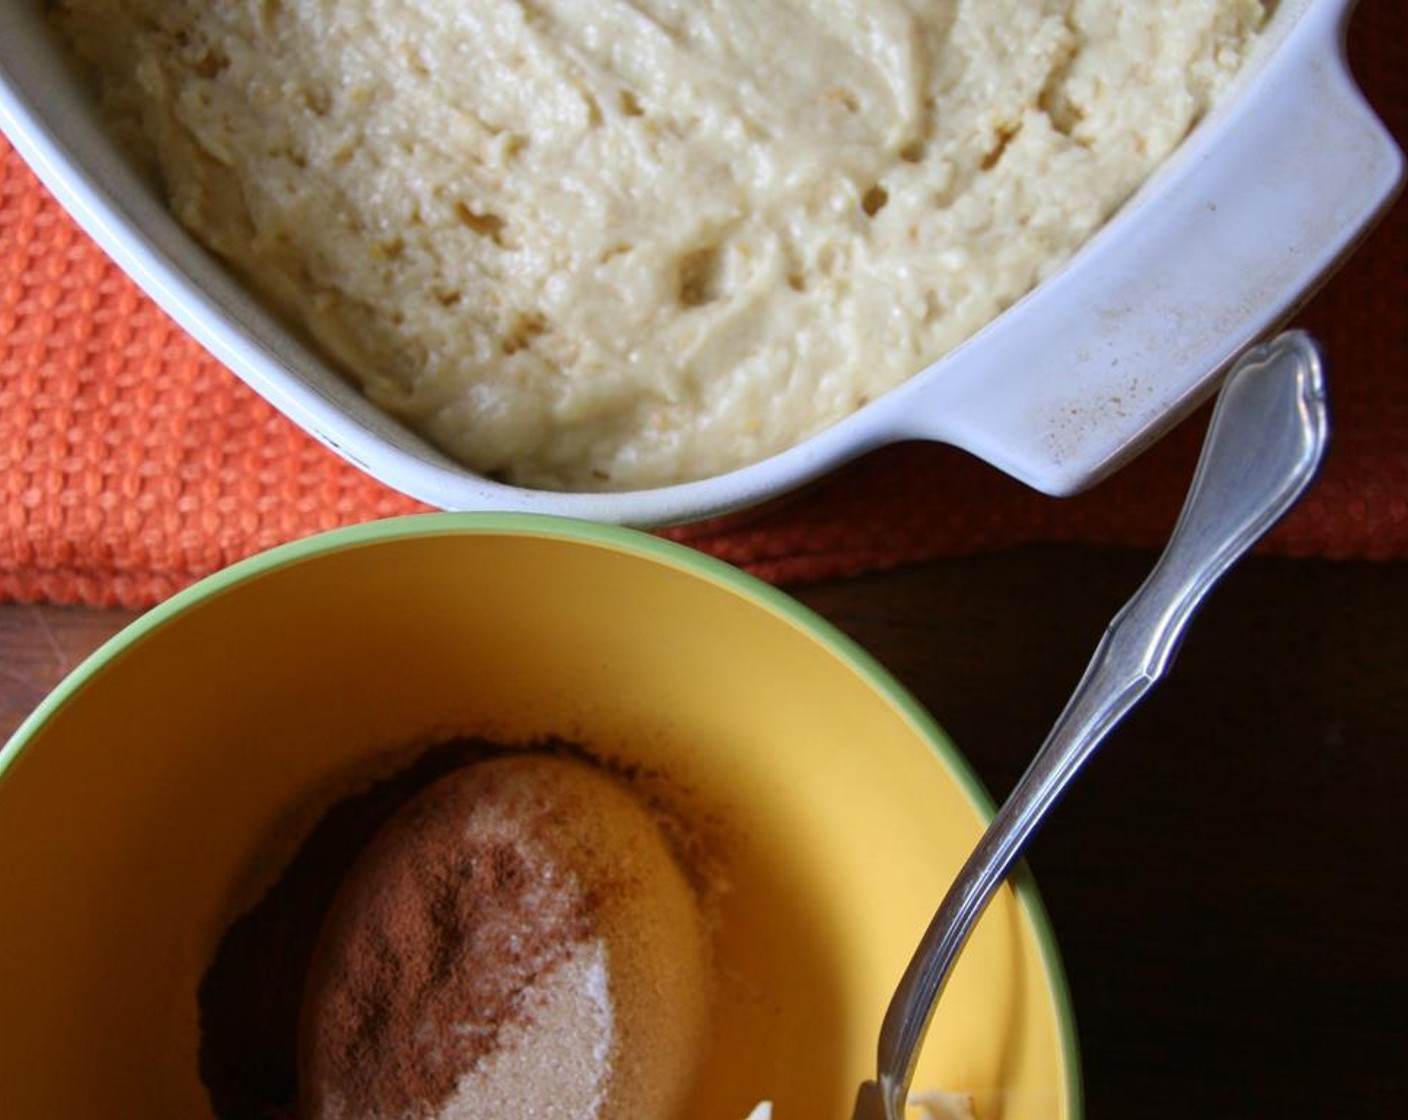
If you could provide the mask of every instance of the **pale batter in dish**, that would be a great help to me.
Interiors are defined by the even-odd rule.
[[[903,2],[586,0],[450,2],[446,0],[292,0],[211,4],[195,0],[59,0],[57,25],[96,70],[113,121],[158,171],[178,218],[311,336],[379,403],[471,468],[527,485],[556,489],[637,489],[716,474],[777,452],[847,415],[952,348],[1060,266],[1175,147],[1236,72],[1269,6],[1256,0]]]

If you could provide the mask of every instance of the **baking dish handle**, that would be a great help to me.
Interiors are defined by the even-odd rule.
[[[1222,372],[1244,348],[1288,318],[1347,254],[1392,200],[1403,176],[1403,157],[1349,75],[1341,37],[1350,4],[1313,3],[1242,90],[1201,126],[1163,170],[1060,272],[958,349],[882,400],[891,438],[930,438],[962,447],[1041,491],[1060,496],[1080,491],[1142,451],[1214,390]]]

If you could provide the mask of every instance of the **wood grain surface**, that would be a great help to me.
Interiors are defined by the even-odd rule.
[[[1172,674],[1107,744],[1036,841],[1030,858],[1066,962],[1081,1043],[1089,1117],[1141,1118],[1335,1116],[1400,1118],[1408,1114],[1408,860],[1403,810],[1408,793],[1408,566],[1261,558],[1236,569],[1197,618]],[[1110,616],[1142,579],[1153,555],[1136,551],[1063,546],[1035,548],[936,563],[793,592],[865,646],[935,714],[996,796],[1009,789],[1055,718]],[[70,666],[133,616],[125,613],[10,604],[0,608],[0,729],[7,733]]]

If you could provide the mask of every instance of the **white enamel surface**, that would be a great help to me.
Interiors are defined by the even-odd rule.
[[[1344,256],[1394,193],[1403,172],[1401,156],[1354,86],[1338,49],[1343,3],[1310,3],[1282,12],[1265,65],[1247,75],[1235,98],[1201,128],[1141,196],[1085,249],[1077,261],[940,364],[883,401],[904,434],[956,443],[1042,491],[1061,494],[1078,491],[1143,449],[1214,388],[1222,371],[1244,348],[1287,318]]]
[[[1359,95],[1344,67],[1340,39],[1350,0],[1286,0],[1279,6],[1263,50],[1225,103],[1071,264],[961,347],[857,414],[780,455],[744,469],[694,483],[618,494],[562,494],[498,485],[459,467],[376,409],[269,316],[169,217],[157,195],[113,150],[90,103],[72,80],[44,27],[38,0],[0,0],[0,127],[66,209],[169,314],[261,395],[347,459],[391,487],[443,509],[519,509],[641,525],[689,521],[747,506],[785,492],[874,447],[903,438],[929,438],[961,446],[1035,488],[1057,495],[1079,491],[1145,448],[1214,388],[1222,370],[1242,348],[1286,318],[1344,256],[1392,198],[1402,176],[1402,155]]]

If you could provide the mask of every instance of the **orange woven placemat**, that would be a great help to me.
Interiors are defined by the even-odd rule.
[[[0,599],[145,606],[248,554],[319,530],[425,508],[371,480],[308,437],[225,370],[159,311],[72,223],[8,146],[0,142]],[[747,517],[669,531],[671,535],[780,583],[839,576],[935,557],[1040,541],[1154,544],[1167,534],[1191,472],[1203,423],[1200,413],[1134,464],[1085,495],[1063,501],[1040,496],[955,449],[912,443],[876,452],[796,497]],[[1299,319],[1322,338],[1330,355],[1335,434],[1326,468],[1315,488],[1263,547],[1288,554],[1380,558],[1408,557],[1408,273],[1408,209],[1400,205]],[[1365,0],[1351,28],[1351,58],[1367,94],[1400,142],[1408,133],[1408,84],[1403,67],[1408,15],[1396,0]]]

